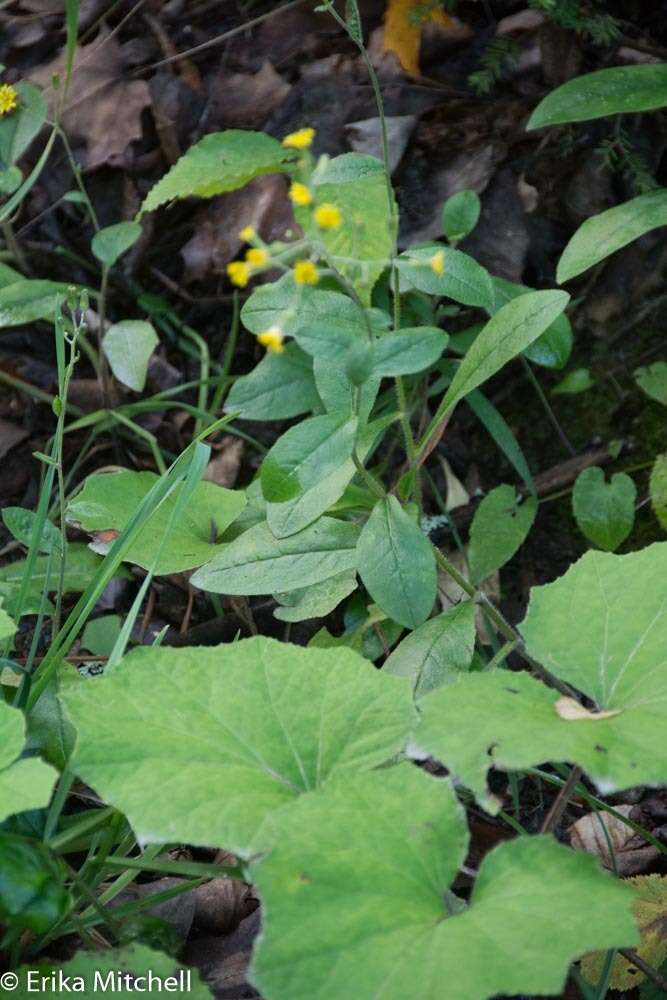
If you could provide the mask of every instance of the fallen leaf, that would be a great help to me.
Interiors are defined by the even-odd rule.
[[[151,102],[148,84],[142,80],[130,80],[125,71],[120,47],[116,38],[108,30],[102,29],[94,41],[77,49],[71,82],[61,125],[71,138],[86,145],[85,166],[90,170],[105,164],[122,166],[127,145],[142,136],[141,113]],[[64,78],[66,54],[64,49],[54,61],[33,71],[29,79],[47,89],[53,104],[55,94],[50,82],[55,73]]]
[[[577,701],[571,697],[563,696],[554,703],[554,708],[557,714],[563,719],[569,721],[578,721],[582,720],[591,721],[595,721],[613,717],[621,714],[621,710],[619,709],[594,712],[586,708]]]
[[[4,457],[7,453],[28,436],[29,432],[25,429],[18,426],[9,421],[0,418],[0,458]]]
[[[451,31],[457,27],[457,21],[436,6],[428,10],[425,17],[420,16],[425,6],[422,0],[388,0],[384,25],[384,50],[395,54],[406,72],[415,76],[420,76],[419,58],[422,29],[427,22]]]
[[[228,488],[233,487],[237,479],[244,448],[244,444],[242,439],[229,435],[224,437],[218,447],[219,449],[210,461],[203,475],[203,479],[215,483],[220,486]]]
[[[226,127],[239,127],[249,129],[260,127],[268,117],[285,99],[292,89],[290,84],[277,73],[270,62],[266,60],[255,74],[235,73],[221,76],[216,83],[212,97],[212,118]]]
[[[194,923],[199,929],[216,934],[228,934],[236,929],[240,923],[254,907],[251,887],[238,879],[221,877],[212,880],[197,887],[194,892],[195,902]]]
[[[372,155],[382,160],[382,123],[378,117],[347,123],[344,129],[351,147],[355,152]],[[393,173],[399,164],[417,121],[417,117],[413,115],[403,115],[385,117],[389,155],[389,162],[390,172]]]
[[[583,850],[598,857],[603,865],[609,869],[614,869],[614,861],[619,875],[635,874],[643,870],[659,857],[659,850],[649,844],[628,825],[614,815],[601,811],[587,814],[575,822],[569,829],[570,845],[577,850]],[[616,805],[616,811],[626,817],[631,818],[637,814],[637,807],[630,805]],[[613,850],[613,862],[610,846]]]

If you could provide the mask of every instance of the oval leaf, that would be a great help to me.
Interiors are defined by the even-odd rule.
[[[471,578],[474,583],[479,583],[508,562],[526,539],[537,513],[537,499],[528,496],[521,504],[513,486],[503,484],[490,491],[480,504],[475,513],[471,527],[468,554]]]
[[[104,336],[102,344],[105,355],[116,379],[134,391],[140,392],[144,389],[149,362],[153,352],[159,341],[152,324],[141,320],[124,320],[111,326]]]
[[[404,328],[397,332],[387,334],[376,341],[374,355],[373,370],[376,375],[387,377],[394,377],[423,371],[439,360],[448,343],[448,334],[438,328],[432,327],[417,327],[413,328]]]
[[[491,312],[494,302],[494,291],[491,277],[487,271],[471,257],[457,250],[436,244],[412,249],[397,258],[396,262],[401,279],[401,284],[434,295],[445,296],[465,305],[482,307]],[[432,267],[431,262],[435,254],[443,254],[443,272],[438,274]]]
[[[611,115],[652,110],[667,105],[667,64],[655,64],[607,68],[577,77],[550,92],[535,109],[527,125],[528,130],[546,126],[595,119]]]
[[[93,238],[91,248],[95,257],[106,266],[112,266],[122,254],[126,252],[140,237],[142,230],[138,222],[126,221],[105,228],[98,231]]]
[[[265,499],[271,502],[285,502],[302,495],[343,465],[351,455],[354,446],[358,422],[356,418],[344,411],[316,417],[303,421],[290,429],[278,439],[263,460],[261,474],[262,491]]]

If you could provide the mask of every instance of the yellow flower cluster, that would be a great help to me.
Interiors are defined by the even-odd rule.
[[[14,87],[8,84],[2,84],[0,87],[0,117],[16,109],[17,105],[18,94]]]
[[[309,148],[313,141],[315,134],[315,129],[308,127],[299,130],[289,134],[283,138],[282,143],[284,147],[300,150]]]
[[[265,347],[268,352],[273,353],[282,353],[284,350],[284,335],[282,330],[278,325],[274,325],[258,335],[257,339],[260,344]]]
[[[309,260],[298,260],[295,264],[293,270],[293,277],[296,284],[301,285],[314,285],[318,283],[320,279],[319,273],[315,264]]]
[[[435,253],[430,259],[429,263],[432,271],[439,276],[443,275],[445,271],[445,256],[444,251],[440,250]]]
[[[233,261],[227,265],[227,274],[232,284],[244,289],[255,271],[264,267],[270,259],[267,249],[254,247],[247,250],[245,256],[245,261]],[[246,227],[238,234],[241,238],[244,234],[249,240],[255,237],[255,231],[250,227]]]

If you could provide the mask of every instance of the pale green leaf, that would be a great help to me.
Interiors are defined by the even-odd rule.
[[[284,353],[268,353],[251,373],[236,379],[225,402],[225,412],[238,414],[242,419],[262,421],[288,419],[309,411],[318,406],[320,401],[313,377],[312,360],[295,344],[286,344]]]
[[[0,328],[26,324],[42,319],[51,319],[54,315],[58,297],[65,297],[72,286],[62,283],[38,279],[22,279],[0,289]]]
[[[26,810],[42,808],[48,804],[57,775],[54,769],[37,757],[29,757],[18,759],[24,747],[25,735],[25,723],[23,714],[0,699],[0,823],[9,816]]]
[[[268,816],[336,775],[377,767],[402,749],[415,718],[409,686],[403,679],[382,677],[370,663],[349,650],[310,650],[260,637],[219,646],[177,649],[143,647],[130,654],[112,674],[65,691],[62,695],[79,733],[73,766],[80,777],[127,816],[140,842],[179,842],[224,847],[246,856]]]
[[[513,486],[503,484],[490,491],[477,508],[471,525],[468,558],[472,582],[478,583],[488,577],[511,559],[526,539],[537,513],[537,500],[531,496],[521,502]]]
[[[553,395],[568,395],[577,394],[586,391],[594,385],[595,381],[591,376],[589,369],[585,368],[577,368],[568,373],[551,391]]]
[[[387,334],[376,341],[373,360],[373,370],[376,375],[387,377],[393,377],[421,372],[438,361],[445,349],[449,339],[447,333],[435,327],[417,327],[413,328],[404,328],[397,332]]]
[[[400,642],[383,665],[383,672],[410,678],[416,698],[420,698],[436,688],[447,685],[460,673],[469,669],[474,650],[475,640],[474,601],[465,601],[445,612],[428,620]]]
[[[572,493],[573,512],[580,530],[594,544],[607,551],[613,551],[625,540],[632,530],[635,515],[636,487],[631,477],[624,473],[615,473],[607,484],[602,468],[594,466],[582,471],[577,478]]]
[[[15,86],[18,98],[18,107],[12,114],[4,116],[0,119],[0,161],[9,166],[19,160],[44,125],[48,110],[47,101],[41,89],[27,81],[19,81]]]
[[[359,575],[373,599],[391,619],[413,630],[423,623],[432,611],[436,595],[437,577],[434,553],[430,543],[419,527],[402,508],[394,496],[390,495],[377,503],[362,530],[357,546]]]
[[[90,550],[85,543],[76,542],[68,544],[62,588],[64,593],[81,593],[86,589],[101,562],[99,556]],[[49,556],[38,556],[35,562],[29,586],[29,595],[35,595],[38,601],[46,583],[46,591],[55,591],[61,589],[61,567],[59,558],[52,558],[50,574],[47,581]],[[17,593],[22,582],[26,567],[26,559],[21,559],[0,568],[0,593]]]
[[[526,127],[531,129],[558,124],[595,119],[612,115],[653,110],[667,105],[667,64],[624,66],[607,68],[574,78],[553,90],[544,98],[533,112]]]
[[[16,633],[17,629],[16,623],[13,620],[1,606],[0,608],[0,641],[3,642],[8,639],[9,639]]]
[[[451,241],[455,243],[460,241],[472,232],[477,224],[481,210],[481,203],[478,194],[471,190],[462,190],[449,197],[444,204],[442,216],[444,234]]]
[[[657,361],[650,365],[636,369],[634,373],[635,381],[644,392],[651,398],[667,406],[667,362],[663,361]]]
[[[81,647],[90,653],[105,657],[109,657],[120,633],[123,623],[123,619],[120,615],[108,614],[89,620],[86,624],[81,639]]]
[[[191,196],[207,198],[240,188],[257,176],[286,171],[294,158],[294,152],[282,147],[278,140],[266,134],[251,131],[230,130],[206,135],[182,156],[150,191],[143,203],[139,215],[155,209],[164,203]]]
[[[37,516],[33,511],[20,507],[5,507],[2,511],[2,518],[6,527],[15,538],[26,546],[30,545],[35,521]],[[41,535],[37,543],[39,551],[46,552],[53,550],[58,553],[62,553],[63,547],[63,541],[61,532],[50,520],[44,520]]]
[[[282,276],[278,281],[257,287],[246,301],[241,311],[242,322],[250,332],[257,334],[274,325],[280,326],[285,335],[294,335],[319,323],[326,324],[330,336],[335,336],[336,331],[340,331],[340,335],[353,338],[365,333],[366,329],[359,307],[348,296],[337,291],[295,284],[291,272]]]
[[[563,283],[577,276],[646,233],[658,227],[667,225],[667,189],[660,188],[636,197],[624,203],[592,216],[581,225],[567,244],[559,261],[557,271],[557,282]]]
[[[114,265],[121,255],[125,253],[140,237],[142,231],[140,223],[129,221],[125,221],[104,228],[98,231],[92,239],[91,248],[94,255],[101,263],[109,267]]]
[[[402,254],[396,261],[400,276],[402,289],[406,286],[433,295],[445,296],[465,305],[476,306],[492,311],[494,306],[494,290],[492,280],[488,272],[471,257],[457,250],[437,244],[432,244],[427,246],[414,248]],[[431,265],[434,255],[443,256],[443,273],[437,273]]]
[[[527,674],[498,669],[489,673],[463,675],[445,690],[429,694],[421,703],[423,721],[415,736],[417,745],[446,764],[489,811],[496,812],[499,804],[486,790],[485,776],[490,767],[517,771],[548,761],[566,761],[580,765],[603,794],[632,786],[663,784],[667,766],[667,752],[655,735],[667,725],[667,676],[664,668],[667,643],[667,599],[664,582],[667,574],[667,542],[624,556],[590,551],[553,583],[532,589],[527,616],[520,628],[530,655],[550,672],[588,697],[600,710],[599,714],[581,709],[573,719],[571,701]]]
[[[274,595],[281,605],[274,610],[274,616],[281,621],[297,622],[326,616],[337,607],[339,603],[356,589],[356,572],[346,571],[316,585]]]
[[[262,490],[265,500],[276,503],[293,500],[313,487],[340,468],[351,456],[355,441],[358,423],[357,419],[343,410],[302,421],[284,433],[273,446],[263,460],[261,474]]]
[[[177,486],[137,533],[124,556],[124,560],[151,570],[165,535],[169,531],[168,541],[164,545],[154,571],[159,574],[175,573],[201,565],[225,548],[217,540],[245,507],[244,492],[225,489],[205,480],[197,484],[185,509],[170,528],[170,520],[182,486]],[[89,476],[80,491],[67,507],[66,516],[68,523],[76,523],[86,532],[111,532],[111,541],[124,529],[150,489],[154,486],[159,477],[151,472],[123,471]],[[106,549],[109,537],[102,540],[101,547]]]
[[[212,994],[202,981],[197,970],[188,968],[171,956],[154,950],[136,942],[118,949],[79,951],[68,961],[60,965],[46,959],[34,962],[29,967],[23,966],[17,970],[18,986],[11,995],[19,1000],[27,1000],[41,991],[38,986],[41,976],[49,984],[44,992],[51,992],[50,985],[53,976],[57,985],[60,978],[68,985],[64,988],[76,994],[90,996],[109,992],[115,997],[136,997],[137,993],[148,992],[155,992],[163,990],[188,997],[192,1000],[211,1000]],[[31,972],[33,979],[27,979]]]
[[[345,571],[354,569],[357,561],[356,545],[359,534],[359,526],[324,516],[314,524],[286,538],[276,538],[266,523],[252,528],[224,547],[217,556],[193,575],[191,582],[202,589],[216,593],[246,595],[259,595],[313,585]]]
[[[120,382],[136,392],[140,392],[144,389],[149,362],[155,348],[159,342],[157,335],[151,323],[140,320],[124,320],[112,325],[107,331],[102,342],[103,350],[114,375]]]
[[[313,368],[316,387],[322,402],[329,413],[344,409],[351,414],[356,390],[346,373],[343,367],[320,358],[315,358]],[[367,381],[361,386],[359,400],[359,419],[362,424],[368,419],[374,405],[379,389],[381,377],[377,375],[371,375]]]
[[[466,852],[468,837],[463,814],[449,784],[403,764],[388,771],[354,775],[300,799],[279,826],[280,836],[272,852],[251,868],[265,909],[263,932],[258,943],[250,977],[264,997],[297,1000],[310,996],[325,1000],[353,997],[357,1000],[484,1000],[496,996],[562,994],[570,963],[588,949],[632,945],[639,939],[631,913],[632,891],[601,871],[593,857],[574,852],[546,837],[522,837],[493,849],[482,861],[468,906],[449,890]]]
[[[651,505],[658,520],[663,529],[667,530],[667,454],[657,456],[652,468],[650,478],[649,489],[651,500]]]
[[[573,334],[570,322],[565,314],[561,313],[547,329],[531,344],[522,352],[526,358],[536,364],[553,369],[562,369],[567,362],[571,353],[573,342]],[[524,285],[513,283],[501,278],[494,277],[493,282],[495,293],[494,312],[507,302],[521,295],[534,290]]]

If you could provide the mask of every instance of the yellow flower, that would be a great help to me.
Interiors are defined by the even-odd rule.
[[[445,270],[445,256],[444,251],[440,250],[435,253],[430,259],[429,263],[432,270],[436,275],[443,275]]]
[[[256,231],[254,227],[249,225],[240,230],[238,235],[240,239],[244,242],[249,242],[253,240],[256,235]]]
[[[247,263],[255,267],[260,267],[267,263],[269,259],[269,255],[266,250],[259,248],[252,248],[247,251],[245,255]]]
[[[305,184],[298,182],[293,182],[289,191],[289,196],[294,205],[301,206],[308,206],[312,201],[312,195],[309,189]]]
[[[314,218],[317,225],[321,228],[326,230],[339,228],[342,222],[342,218],[340,210],[334,205],[329,203],[324,203],[316,208],[314,214]]]
[[[0,87],[0,117],[14,110],[17,106],[17,92],[14,87],[8,84],[2,84]]]
[[[260,344],[265,347],[267,351],[274,353],[282,353],[285,349],[283,344],[284,336],[282,329],[278,326],[274,325],[258,335],[257,339]]]
[[[242,288],[246,286],[250,277],[250,268],[249,264],[241,261],[233,261],[227,265],[227,274],[232,284]]]
[[[282,141],[282,145],[289,148],[300,149],[306,149],[312,144],[316,131],[312,128],[303,128],[284,137]]]
[[[295,263],[293,271],[293,276],[296,283],[300,285],[316,285],[319,281],[319,274],[317,268],[314,263],[308,260],[300,260]]]

